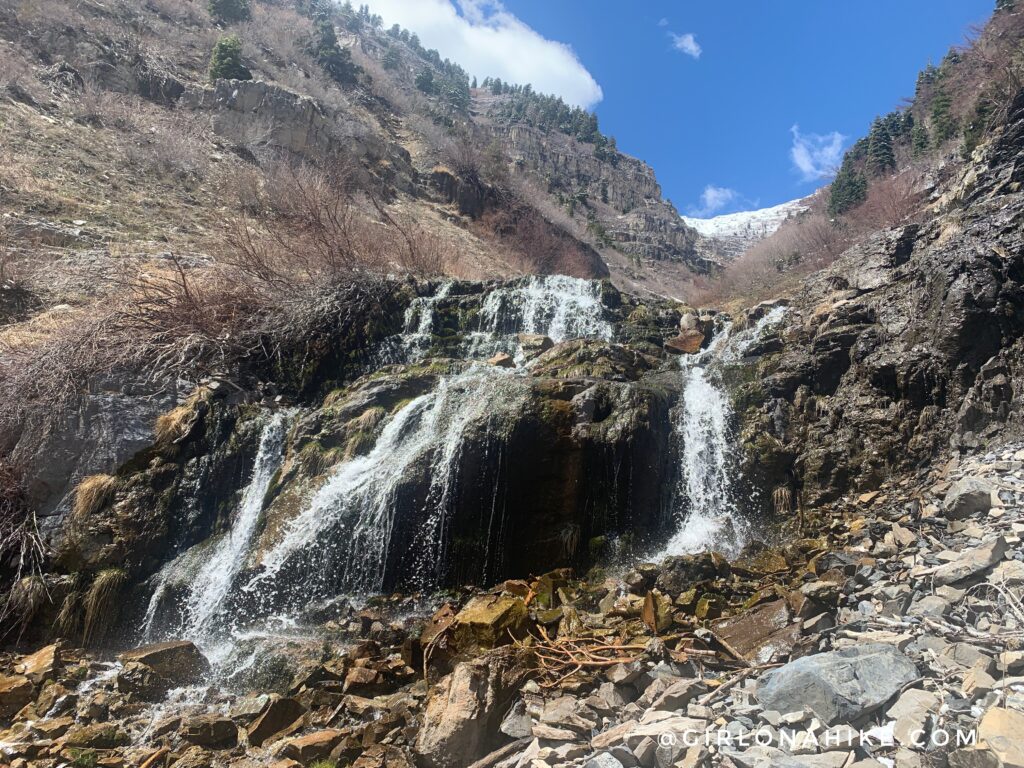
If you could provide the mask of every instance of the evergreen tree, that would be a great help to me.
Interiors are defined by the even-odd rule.
[[[478,85],[477,78],[474,76],[470,87],[474,90],[478,88]]]
[[[872,125],[868,139],[868,169],[873,176],[881,176],[895,168],[895,158],[892,143],[892,137],[886,120],[876,118]]]
[[[401,63],[401,57],[396,47],[391,47],[386,52],[383,58],[382,63],[386,70],[397,69]]]
[[[208,9],[212,17],[217,21],[221,23],[232,23],[247,20],[251,18],[251,12],[249,0],[209,0],[208,5]]]
[[[221,37],[214,46],[209,67],[209,76],[211,80],[221,79],[252,80],[252,75],[242,62],[242,45],[240,39],[234,35]]]
[[[923,123],[917,122],[913,127],[911,137],[911,149],[912,155],[916,158],[924,156],[930,150],[931,146],[927,129]]]
[[[858,206],[866,199],[867,191],[867,180],[851,160],[851,154],[847,153],[842,164],[831,185],[828,207],[829,214],[834,217],[842,214]]]
[[[949,95],[941,88],[936,92],[931,105],[931,117],[933,133],[936,146],[940,146],[956,134],[957,122],[952,112],[952,101]]]
[[[356,82],[361,68],[352,61],[351,52],[346,48],[340,48],[334,25],[330,22],[325,21],[318,23],[311,49],[312,55],[331,78],[340,84],[352,84]]]
[[[988,97],[984,95],[976,101],[970,120],[964,130],[964,140],[963,153],[965,157],[969,156],[982,140],[989,123],[994,106]]]
[[[430,69],[424,69],[418,73],[415,79],[415,86],[422,92],[428,94],[433,94],[435,91],[434,74]]]

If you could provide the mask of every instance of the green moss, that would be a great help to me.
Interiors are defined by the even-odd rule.
[[[70,764],[76,768],[94,768],[97,764],[98,759],[96,751],[92,749],[76,748],[69,748],[68,753],[71,759]]]

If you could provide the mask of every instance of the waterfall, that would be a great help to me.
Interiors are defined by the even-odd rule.
[[[526,386],[514,372],[477,364],[459,373],[442,378],[433,390],[412,400],[391,417],[370,452],[341,463],[298,514],[287,523],[277,541],[263,558],[262,569],[244,589],[270,599],[288,598],[288,583],[302,583],[302,600],[347,592],[371,593],[383,590],[389,561],[405,553],[393,551],[395,533],[408,481],[417,470],[429,478],[429,489],[422,505],[422,523],[414,539],[416,578],[424,587],[434,585],[436,569],[445,562],[448,517],[462,462],[460,457],[468,427],[493,417],[499,402],[504,406],[526,401]]]
[[[682,357],[680,362],[684,384],[675,430],[680,448],[680,486],[676,494],[679,523],[676,531],[655,558],[714,550],[736,556],[748,542],[748,526],[736,501],[734,484],[736,447],[733,431],[733,412],[729,398],[720,381],[719,370],[722,365],[739,362],[764,332],[784,319],[786,308],[777,306],[764,315],[751,327],[733,334],[729,323],[717,332],[708,347],[696,355]]]
[[[209,639],[221,629],[227,599],[248,555],[268,488],[281,463],[287,430],[293,416],[294,411],[279,411],[266,417],[251,477],[244,491],[231,528],[209,547],[199,547],[202,551],[190,551],[164,568],[160,573],[144,619],[144,634],[151,638],[158,610],[167,593],[169,578],[181,569],[189,574],[187,595],[183,598],[180,634],[197,639]]]
[[[556,343],[574,338],[612,339],[612,325],[606,320],[600,283],[559,275],[533,277],[518,284],[499,287],[489,292],[482,307],[481,331],[492,335],[522,333],[546,335]]]

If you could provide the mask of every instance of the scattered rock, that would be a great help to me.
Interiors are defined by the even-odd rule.
[[[893,646],[879,643],[869,643],[822,654],[800,658],[762,676],[757,684],[756,699],[766,709],[788,712],[809,708],[826,724],[840,722],[852,723],[882,705],[903,687],[917,678],[919,674],[915,663]]]
[[[301,703],[291,698],[279,698],[271,701],[264,707],[248,729],[248,740],[251,745],[258,747],[263,745],[266,741],[288,735],[302,725],[306,709]]]
[[[179,686],[195,682],[209,672],[210,666],[208,661],[191,641],[181,640],[148,645],[122,653],[119,657],[122,663],[135,662],[144,664],[152,669],[160,676]]]

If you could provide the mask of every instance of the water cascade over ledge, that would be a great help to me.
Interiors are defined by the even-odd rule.
[[[293,442],[324,418],[324,410],[265,411],[254,466],[225,534],[184,551],[157,575],[145,620],[147,638],[189,636],[222,659],[231,645],[275,629],[298,626],[336,604],[402,588],[428,591],[465,580],[487,584],[516,572],[517,529],[509,505],[524,505],[526,485],[549,473],[563,496],[538,501],[522,516],[538,529],[531,514],[545,516],[547,562],[575,559],[609,529],[625,530],[614,509],[634,510],[645,529],[664,532],[658,557],[714,549],[734,555],[747,542],[748,530],[735,491],[734,417],[717,369],[724,362],[734,362],[779,315],[766,316],[748,330],[732,334],[728,323],[721,324],[707,349],[680,357],[675,415],[654,416],[661,389],[625,383],[535,378],[536,367],[558,365],[558,357],[526,355],[527,336],[549,339],[548,344],[587,338],[597,346],[573,348],[583,355],[573,366],[606,365],[626,348],[612,344],[617,332],[603,302],[601,283],[561,277],[536,277],[487,288],[472,325],[458,339],[458,358],[434,363],[438,339],[450,344],[446,324],[466,288],[450,281],[409,303],[400,333],[381,344],[380,360],[398,373],[367,377],[350,396],[361,406],[341,420],[349,426],[376,412],[374,436],[365,449],[348,449],[321,474],[295,474],[303,456]],[[552,399],[542,418],[565,422],[563,436],[536,437],[546,425],[534,411],[538,387]],[[644,424],[651,433],[640,446],[618,438],[626,424]],[[611,441],[591,458],[572,445],[587,439]],[[514,357],[516,367],[496,367],[482,362],[499,351]],[[288,508],[279,498],[282,477],[298,489]],[[522,453],[541,439],[551,456]],[[628,420],[618,426],[607,419],[618,407]],[[650,466],[654,455],[667,466],[660,476]],[[667,442],[660,448],[651,443],[660,428]],[[640,479],[674,476],[672,484]]]

